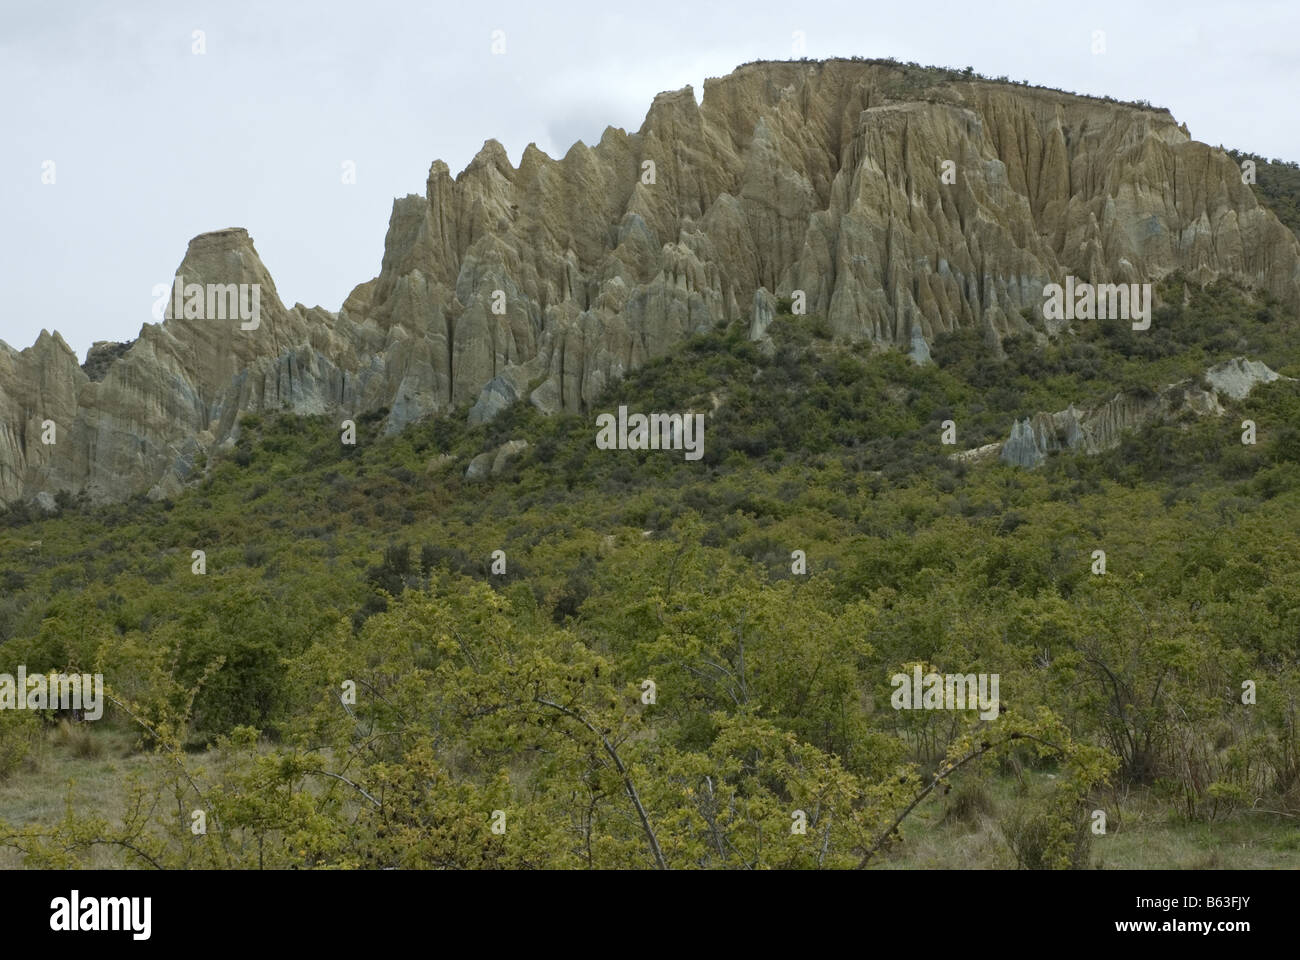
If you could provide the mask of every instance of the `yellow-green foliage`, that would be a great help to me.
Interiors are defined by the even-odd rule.
[[[954,782],[1030,770],[1042,775],[1016,808],[995,810],[1009,848],[1024,867],[1082,867],[1099,849],[1087,817],[1127,788],[1151,791],[1171,817],[1217,824],[1264,809],[1300,813],[1300,678],[1295,629],[1300,620],[1300,390],[1285,381],[1260,388],[1221,419],[1153,427],[1101,457],[1054,456],[1040,471],[954,464],[938,441],[941,421],[956,419],[964,447],[1005,436],[1014,417],[1113,395],[1116,381],[1184,377],[1247,346],[1277,370],[1300,375],[1294,342],[1271,305],[1219,286],[1157,316],[1151,341],[1101,329],[1049,348],[1013,341],[1000,361],[963,333],[935,344],[935,367],[822,342],[812,318],[781,317],[770,358],[734,328],[699,337],[616,385],[597,409],[715,410],[699,463],[666,452],[598,451],[592,416],[512,408],[488,426],[441,418],[382,439],[382,413],[358,418],[358,446],[340,446],[335,423],[270,414],[245,417],[238,447],[177,501],[76,509],[0,527],[0,669],[101,671],[112,697],[102,724],[133,733],[150,761],[112,818],[72,808],[58,821],[0,827],[0,837],[35,866],[81,862],[99,849],[134,865],[241,867],[858,867],[898,856],[918,813]],[[1003,712],[891,709],[891,675],[919,662],[941,673],[999,674]],[[0,710],[0,776],[17,777],[44,716]],[[502,475],[476,485],[462,479],[470,457],[516,437],[530,446]],[[69,720],[61,750],[97,755],[94,737]],[[1236,425],[1247,416],[1259,423],[1259,445],[1243,448]],[[1094,549],[1107,553],[1106,575],[1091,573]],[[506,574],[491,573],[492,551],[506,552]],[[206,551],[206,573],[191,572],[195,549]]]

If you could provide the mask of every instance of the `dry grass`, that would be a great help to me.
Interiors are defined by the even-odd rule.
[[[1245,810],[1213,825],[1170,820],[1167,806],[1144,792],[1133,791],[1116,810],[1107,810],[1109,833],[1092,838],[1091,864],[1096,869],[1300,869],[1300,822]],[[894,846],[876,868],[893,869],[1016,869],[1016,862],[998,826],[998,820],[1018,800],[1014,778],[983,779],[978,788],[957,782],[948,798],[929,798],[902,824],[903,842]],[[1027,781],[1041,785],[1042,775],[1025,773]]]
[[[171,760],[138,750],[134,732],[106,724],[63,724],[41,732],[31,752],[6,781],[0,781],[0,820],[14,826],[55,823],[63,817],[69,803],[82,815],[90,814],[120,823],[128,797],[127,785],[131,777],[154,778]],[[1171,820],[1167,808],[1151,796],[1134,790],[1108,814],[1109,832],[1092,843],[1092,866],[1102,869],[1300,869],[1300,822],[1246,810],[1212,826]],[[997,823],[1021,799],[1014,776],[958,779],[947,796],[927,798],[902,825],[903,839],[877,861],[876,869],[1014,869],[1017,863]],[[228,760],[216,750],[203,755],[187,757],[187,766],[204,768],[204,779],[219,777]],[[121,867],[121,855],[110,849],[94,848],[85,856],[86,867]],[[10,848],[0,848],[0,869],[22,868],[22,854]],[[1025,772],[1030,788],[1047,787],[1046,776]]]
[[[63,723],[39,732],[30,752],[8,778],[0,782],[0,820],[12,827],[56,823],[64,817],[69,805],[80,815],[94,815],[115,824],[121,823],[129,798],[128,784],[133,776],[148,781],[169,761],[146,750],[140,751],[135,731],[108,723]],[[122,866],[120,851],[95,846],[85,855],[84,866],[91,868],[110,868]],[[11,847],[0,847],[0,869],[23,868],[23,853]],[[221,758],[214,755],[188,759],[188,765],[219,766]]]

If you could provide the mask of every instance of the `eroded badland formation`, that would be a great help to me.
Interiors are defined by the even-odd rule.
[[[690,88],[656,97],[639,132],[609,128],[595,146],[577,143],[558,161],[530,145],[515,169],[500,144],[490,140],[459,177],[435,160],[423,192],[394,202],[379,276],[357,286],[338,311],[283,304],[245,229],[225,229],[193,238],[177,271],[187,283],[258,285],[261,311],[255,329],[241,329],[240,319],[188,319],[169,302],[164,323],[145,323],[133,344],[96,344],[83,366],[57,333],[20,352],[0,343],[0,501],[13,502],[64,489],[100,501],[175,494],[195,474],[198,459],[232,441],[242,411],[281,410],[348,417],[387,407],[387,430],[467,404],[479,420],[518,400],[548,411],[586,411],[609,382],[701,329],[740,319],[761,339],[776,298],[804,290],[808,313],[825,316],[836,339],[900,347],[922,360],[937,333],[977,327],[991,340],[1033,329],[1041,336],[1069,336],[1068,324],[1043,317],[1043,287],[1072,276],[1113,284],[1149,283],[1177,269],[1196,282],[1230,276],[1279,298],[1291,313],[1300,303],[1300,242],[1257,199],[1225,152],[1196,141],[1165,111],[932,71],[924,83],[899,64],[842,61],[754,63],[706,84],[701,105]],[[1062,425],[1024,423],[1012,437],[1013,461],[1032,463]],[[1069,415],[1079,437],[1093,444],[1087,417]],[[44,422],[57,424],[57,443],[42,443]]]

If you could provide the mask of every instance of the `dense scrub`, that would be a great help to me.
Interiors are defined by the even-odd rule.
[[[956,464],[939,440],[943,420],[957,422],[960,450],[1005,437],[1014,418],[1199,375],[1210,363],[1243,353],[1300,377],[1294,321],[1230,284],[1195,291],[1171,277],[1148,337],[1099,322],[1056,344],[1011,340],[1000,357],[967,332],[939,339],[933,366],[824,340],[816,318],[781,316],[769,356],[734,327],[699,336],[616,385],[592,412],[548,417],[518,405],[487,426],[467,427],[463,416],[424,422],[385,440],[381,413],[359,420],[357,446],[341,445],[337,423],[273,413],[245,417],[237,447],[178,500],[95,508],[70,502],[52,519],[11,512],[0,535],[0,669],[101,671],[114,700],[101,723],[136,733],[158,762],[121,823],[72,814],[60,822],[0,827],[34,864],[73,862],[93,845],[120,848],[124,862],[232,866],[850,866],[881,861],[909,828],[895,821],[919,792],[1012,769],[1054,774],[1007,822],[1008,843],[1024,866],[1081,866],[1098,840],[1084,825],[1122,789],[1147,790],[1183,821],[1300,813],[1300,390],[1291,382],[1266,385],[1222,418],[1155,426],[1100,457],[1055,456],[1039,471]],[[597,450],[593,414],[623,404],[640,411],[710,411],[701,461],[670,451]],[[891,676],[920,664],[942,673],[999,674],[1001,712],[891,709]],[[0,710],[0,774],[19,778],[38,718]],[[517,437],[530,445],[500,476],[478,484],[463,479],[469,458]],[[1260,443],[1242,446],[1239,423],[1256,420]],[[205,811],[207,835],[191,832],[196,810]],[[206,573],[194,574],[192,551],[205,550]],[[220,765],[199,750],[218,745]]]

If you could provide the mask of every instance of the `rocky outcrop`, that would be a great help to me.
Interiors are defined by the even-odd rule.
[[[1279,375],[1262,363],[1239,357],[1211,367],[1205,374],[1206,381],[1218,392],[1237,400],[1244,399],[1256,385],[1282,379]]]
[[[909,356],[916,365],[925,365],[931,362],[931,355],[928,344],[922,334],[918,324],[913,324]]]
[[[776,300],[764,287],[760,287],[754,295],[749,334],[749,340],[758,341],[766,337],[768,328],[775,317],[777,305]]]
[[[511,440],[490,451],[481,454],[473,458],[466,469],[465,479],[471,481],[482,480],[490,476],[497,476],[503,471],[510,461],[518,457],[529,445],[526,440]]]
[[[0,499],[11,501],[44,491],[86,492],[93,500],[112,500],[147,491],[158,497],[177,491],[192,474],[198,456],[237,431],[237,415],[245,410],[288,409],[310,413],[383,405],[392,395],[383,368],[371,361],[372,376],[361,370],[357,357],[377,354],[378,338],[340,328],[334,315],[318,308],[284,308],[244,229],[231,229],[194,238],[178,271],[187,284],[256,284],[260,290],[260,326],[242,331],[239,319],[212,320],[174,315],[169,303],[164,323],[144,325],[138,339],[106,364],[103,349],[92,348],[86,364],[103,379],[89,377],[61,337],[43,332],[33,347],[19,352],[0,344]],[[48,422],[54,426],[49,438],[41,427]]]
[[[1055,413],[1039,413],[1014,423],[1007,441],[955,454],[953,458],[968,462],[978,462],[996,457],[1005,463],[1026,468],[1038,467],[1051,453],[1064,450],[1095,454],[1118,445],[1125,431],[1138,430],[1150,423],[1173,420],[1186,412],[1196,416],[1221,415],[1225,412],[1219,394],[1238,400],[1246,397],[1255,386],[1283,378],[1262,363],[1239,357],[1213,366],[1205,372],[1204,381],[1212,388],[1207,390],[1189,380],[1170,385],[1157,393],[1148,395],[1121,393],[1090,411],[1072,405]]]
[[[1042,287],[1069,274],[1102,282],[1148,282],[1178,268],[1199,281],[1227,275],[1265,289],[1288,305],[1300,304],[1300,241],[1259,204],[1226,153],[1196,141],[1166,112],[1032,88],[934,74],[926,86],[890,62],[756,63],[706,83],[701,104],[690,88],[657,96],[637,133],[608,128],[596,145],[576,144],[558,160],[529,145],[516,169],[494,140],[455,178],[440,160],[431,166],[423,192],[394,202],[378,276],[356,287],[337,312],[282,303],[246,232],[232,228],[194,238],[178,271],[187,284],[257,284],[262,293],[260,325],[188,316],[173,307],[124,351],[96,346],[83,369],[56,333],[19,352],[0,343],[0,501],[64,489],[107,501],[143,491],[170,496],[190,478],[200,455],[232,440],[242,411],[278,410],[346,416],[386,407],[388,434],[426,416],[470,406],[476,423],[523,399],[548,412],[585,410],[611,382],[695,332],[740,319],[762,340],[772,299],[805,291],[808,313],[824,316],[837,339],[896,345],[924,363],[936,334],[959,327],[979,327],[992,341],[1041,321]],[[41,424],[57,422],[57,443],[41,443]]]

